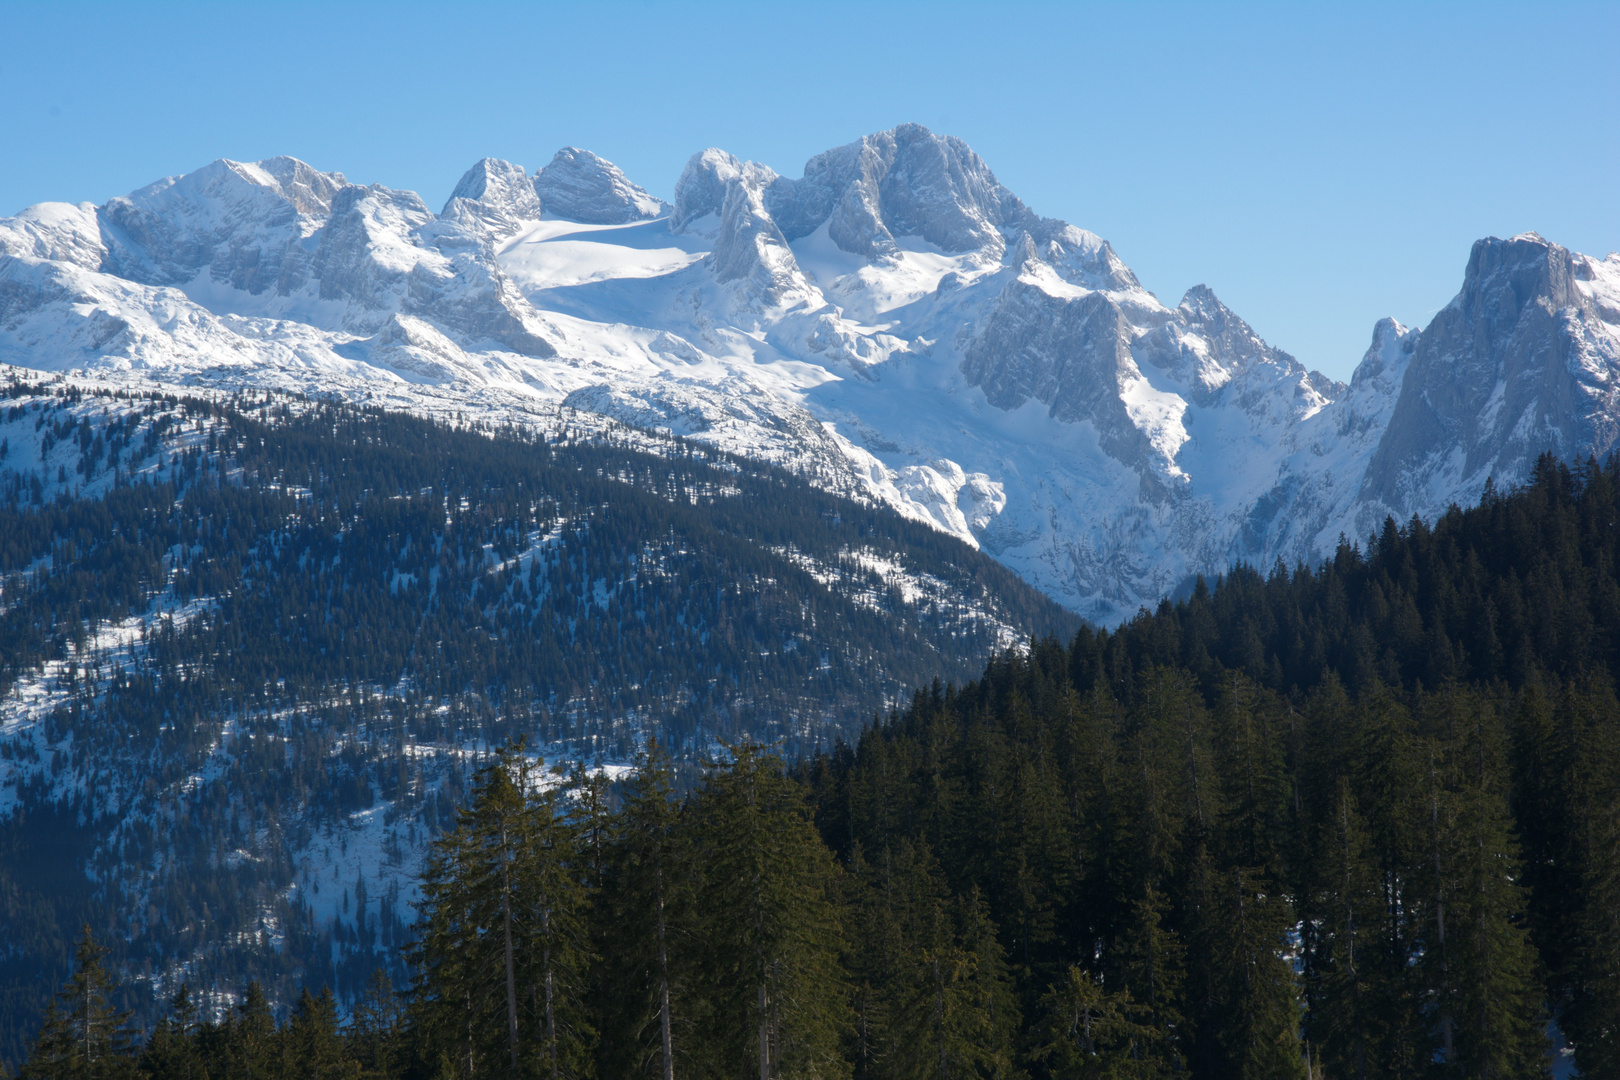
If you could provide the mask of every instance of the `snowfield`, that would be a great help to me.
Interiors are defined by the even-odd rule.
[[[1312,560],[1397,518],[1476,498],[1487,478],[1511,483],[1546,449],[1566,456],[1608,452],[1620,427],[1620,256],[1592,260],[1531,235],[1476,244],[1459,297],[1421,333],[1385,321],[1350,384],[1335,383],[1267,344],[1202,285],[1172,308],[1147,291],[1101,237],[1031,212],[964,143],[908,124],[817,156],[796,180],[714,149],[693,156],[666,205],[594,154],[568,147],[537,173],[489,158],[472,167],[438,215],[413,193],[360,185],[289,158],[213,164],[100,205],[43,204],[0,222],[0,360],[34,369],[158,385],[299,391],[441,416],[484,415],[549,429],[616,422],[681,434],[783,465],[835,491],[884,503],[988,552],[1074,611],[1108,624],[1233,563]]]

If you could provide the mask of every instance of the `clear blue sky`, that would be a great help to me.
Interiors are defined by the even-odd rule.
[[[811,154],[908,120],[963,137],[1032,208],[1101,233],[1160,297],[1173,304],[1187,286],[1204,281],[1269,340],[1335,377],[1347,377],[1383,314],[1421,325],[1456,292],[1473,239],[1534,229],[1566,246],[1601,255],[1620,246],[1620,4],[1325,4],[613,4],[52,4],[0,1],[0,214],[43,200],[98,201],[213,160],[291,154],[355,180],[417,190],[437,209],[467,165],[488,154],[536,168],[566,143],[598,151],[665,198],[692,152],[716,145],[795,177]]]

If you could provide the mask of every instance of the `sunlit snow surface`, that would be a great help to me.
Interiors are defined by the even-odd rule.
[[[667,207],[594,155],[565,149],[535,191],[561,192],[577,222],[542,213],[522,168],[488,159],[471,169],[440,216],[412,193],[358,186],[285,157],[254,164],[221,161],[98,207],[42,204],[0,224],[0,363],[194,387],[268,387],[444,416],[477,414],[550,429],[620,422],[670,431],[783,465],[832,490],[881,502],[983,549],[1080,614],[1109,623],[1234,562],[1306,561],[1377,528],[1385,514],[1435,513],[1522,458],[1444,447],[1375,490],[1368,479],[1418,337],[1382,328],[1351,386],[1332,382],[1268,345],[1201,285],[1172,308],[1146,291],[1099,236],[1029,212],[963,144],[907,125],[817,157],[796,182],[713,149],[693,158]],[[1589,313],[1570,315],[1571,368],[1601,421],[1620,370],[1620,262],[1575,257],[1577,284]],[[1544,410],[1513,404],[1506,382],[1500,400],[1483,403],[1484,425],[1513,448],[1565,437]],[[905,175],[899,187],[861,178],[881,160]]]

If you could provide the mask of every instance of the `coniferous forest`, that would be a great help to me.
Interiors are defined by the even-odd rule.
[[[747,740],[725,745],[693,784],[679,784],[656,742],[629,776],[549,771],[517,740],[485,764],[434,850],[400,986],[379,974],[352,1010],[313,986],[279,1016],[258,987],[176,987],[164,1021],[137,1032],[115,1012],[116,979],[90,934],[20,1073],[22,1077],[597,1077],[1102,1078],[1535,1077],[1548,1072],[1554,1022],[1586,1077],[1620,1076],[1620,705],[1613,679],[1620,656],[1620,466],[1541,461],[1529,484],[1431,522],[1391,523],[1363,549],[1347,543],[1323,566],[1236,571],[1113,631],[1082,629],[1066,644],[1049,637],[1001,654],[966,684],[931,683],[847,741],[790,756]]]
[[[149,1026],[177,976],[197,986],[238,988],[256,978],[274,1008],[290,1007],[303,985],[329,985],[346,1015],[379,965],[401,984],[427,842],[451,827],[489,750],[521,735],[553,757],[629,763],[638,740],[656,733],[688,788],[720,739],[765,738],[793,757],[861,724],[937,673],[966,680],[999,648],[1032,634],[1070,634],[1080,622],[988,557],[929,527],[819,489],[783,470],[666,436],[628,430],[504,429],[262,394],[193,397],[13,381],[0,400],[0,1061],[21,1061],[53,989],[72,967],[74,936],[88,922],[124,981],[114,1000]]]

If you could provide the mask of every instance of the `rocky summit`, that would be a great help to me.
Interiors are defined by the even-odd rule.
[[[1202,285],[1171,306],[1146,290],[1103,238],[1028,208],[963,141],[907,124],[813,157],[795,179],[713,148],[693,155],[666,205],[598,155],[570,146],[535,171],[490,158],[473,165],[437,215],[414,193],[358,184],[290,158],[212,164],[99,205],[40,204],[0,223],[0,362],[144,384],[293,390],[431,414],[472,413],[545,428],[618,422],[669,431],[783,465],[827,489],[883,503],[979,547],[1076,612],[1107,624],[1236,562],[1310,561],[1381,527],[1522,479],[1538,454],[1605,455],[1616,443],[1620,365],[1620,255],[1597,260],[1530,234],[1476,243],[1458,296],[1421,332],[1384,320],[1348,386],[1322,376],[1266,342]]]

